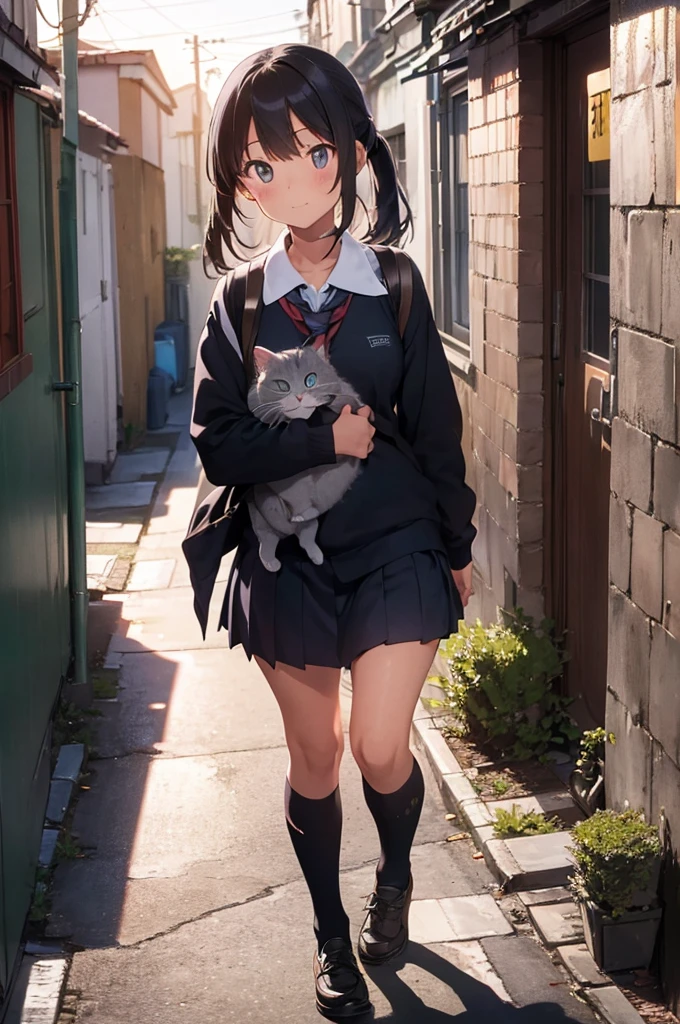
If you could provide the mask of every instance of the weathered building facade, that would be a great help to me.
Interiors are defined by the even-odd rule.
[[[534,616],[550,615],[566,631],[570,658],[565,681],[580,725],[606,724],[618,737],[607,758],[609,804],[642,808],[664,833],[667,862],[663,883],[666,911],[660,954],[667,997],[676,1010],[680,1001],[680,881],[677,864],[680,833],[680,433],[678,408],[680,329],[680,165],[678,159],[678,18],[675,6],[626,1],[509,0],[475,4],[395,3],[349,63],[368,94],[380,130],[403,124],[406,183],[416,214],[415,242],[408,247],[424,272],[464,409],[467,466],[478,495],[478,538],[474,547],[476,590],[469,617],[493,622],[500,607],[520,606]]]

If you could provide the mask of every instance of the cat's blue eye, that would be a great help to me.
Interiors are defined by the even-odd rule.
[[[304,383],[307,388],[312,388],[316,385],[317,381],[317,375],[314,373],[309,373],[305,379]]]
[[[283,380],[274,380],[271,385],[277,390],[282,393],[287,393],[291,391],[290,385],[287,381]]]
[[[311,152],[312,161],[317,169],[322,169],[327,166],[329,158],[329,151],[328,147],[322,145],[314,148]]]
[[[274,175],[272,166],[266,162],[262,161],[251,161],[247,166],[246,171],[246,175],[252,167],[260,180],[264,183],[268,183],[272,181]]]

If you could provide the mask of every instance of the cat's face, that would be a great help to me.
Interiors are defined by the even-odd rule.
[[[254,355],[257,377],[249,392],[248,403],[250,410],[263,422],[274,425],[284,420],[308,419],[319,406],[330,405],[338,393],[340,381],[335,370],[320,352],[308,347],[273,353],[256,346]]]

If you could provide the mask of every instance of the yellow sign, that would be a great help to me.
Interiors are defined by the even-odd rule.
[[[588,158],[589,162],[605,161],[610,159],[610,116],[611,88],[610,69],[606,69],[587,76],[588,100]]]

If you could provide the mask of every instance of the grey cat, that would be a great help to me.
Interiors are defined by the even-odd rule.
[[[279,539],[295,534],[301,546],[315,564],[322,564],[324,556],[316,541],[318,517],[338,502],[353,483],[360,470],[360,459],[341,455],[335,464],[315,468],[280,481],[254,486],[248,503],[251,521],[259,542],[259,557],[267,570],[277,572],[281,564],[276,554]],[[351,386],[340,377],[321,351],[306,347],[275,354],[256,346],[254,353],[257,377],[248,394],[248,408],[261,421],[272,426],[295,419],[308,419],[317,407],[327,407],[338,414],[348,404],[354,413],[364,404]]]

